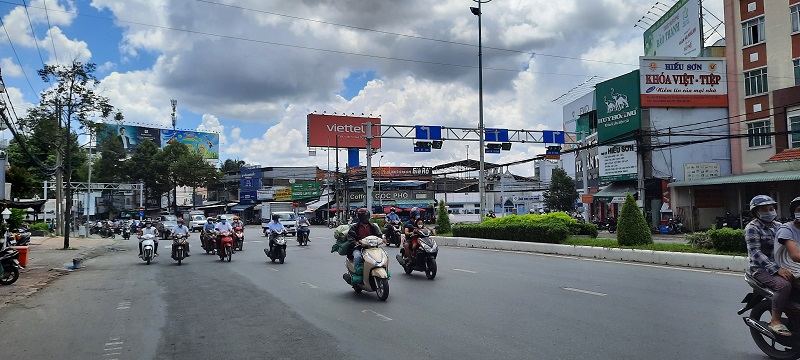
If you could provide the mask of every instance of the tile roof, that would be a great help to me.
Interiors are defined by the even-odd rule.
[[[774,155],[767,160],[768,162],[777,161],[796,160],[800,160],[800,148],[795,148],[793,149],[788,149]]]

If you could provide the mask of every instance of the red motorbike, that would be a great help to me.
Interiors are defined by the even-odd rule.
[[[241,227],[236,227],[235,226],[233,235],[234,245],[234,249],[237,251],[242,251],[243,247],[244,237],[243,228]]]
[[[227,260],[229,263],[232,259],[232,255],[234,251],[233,248],[233,240],[232,235],[230,231],[224,231],[220,233],[221,249],[218,253],[221,261]]]
[[[211,254],[216,252],[216,237],[212,231],[203,230],[201,234],[201,247],[205,250],[207,254]]]

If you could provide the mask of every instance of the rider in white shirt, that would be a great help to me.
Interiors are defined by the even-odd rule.
[[[139,238],[139,257],[142,258],[142,246],[143,236],[149,234],[154,236],[153,241],[154,239],[154,256],[158,256],[158,230],[151,225],[153,223],[147,222],[144,227],[141,231]]]
[[[173,228],[171,231],[171,234],[174,239],[177,235],[181,235],[184,234],[188,235],[189,231],[188,232],[188,227],[184,226],[184,220],[180,217],[177,222],[179,224]],[[189,245],[187,241],[185,256],[189,258]]]
[[[217,244],[219,253],[222,254],[222,248],[221,233],[227,231],[232,233],[233,229],[231,224],[227,223],[227,216],[223,215],[220,218],[220,222],[215,225],[215,230],[217,233]]]
[[[267,230],[267,234],[269,237],[269,252],[268,254],[272,252],[274,239],[275,239],[275,234],[285,232],[286,230],[282,223],[279,221],[281,217],[277,214],[272,214],[272,221],[268,223]]]

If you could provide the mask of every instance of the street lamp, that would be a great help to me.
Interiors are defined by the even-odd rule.
[[[472,14],[478,17],[479,37],[479,50],[478,54],[479,60],[479,127],[478,125],[480,163],[479,166],[479,197],[480,204],[479,209],[481,222],[484,215],[484,198],[485,194],[484,169],[484,151],[485,153],[484,134],[483,104],[482,81],[482,41],[481,4],[490,2],[492,0],[472,0],[478,4],[478,7],[470,7]]]

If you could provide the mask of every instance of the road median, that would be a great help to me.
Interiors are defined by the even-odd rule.
[[[459,237],[445,237],[435,236],[437,245],[487,249],[531,252],[547,254],[573,256],[600,259],[624,261],[707,269],[731,271],[743,271],[748,265],[748,257],[740,256],[670,252],[662,251],[584,246],[541,243],[483,239]]]

